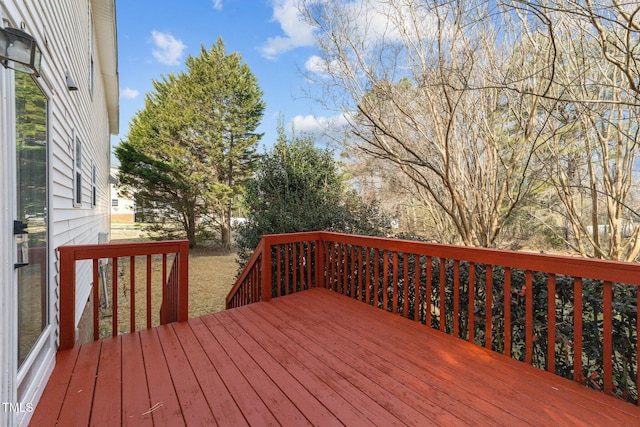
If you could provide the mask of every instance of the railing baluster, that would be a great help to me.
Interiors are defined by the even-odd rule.
[[[525,330],[526,328],[525,337],[525,348],[526,346],[525,361],[528,364],[532,364],[533,360],[533,345],[534,341],[533,336],[533,287],[532,274],[531,270],[525,270],[525,291],[526,313]]]
[[[504,349],[503,353],[507,356],[511,357],[511,288],[511,269],[507,267],[505,270],[504,283]]]
[[[363,259],[363,252],[362,254],[363,248],[360,246],[358,246],[358,254],[357,258],[358,262],[358,281],[359,297],[359,301],[363,301],[365,297],[365,293],[363,285],[363,276],[364,272]]]
[[[334,265],[333,246],[333,242],[328,242],[325,251],[325,267],[327,270],[327,288],[333,291],[334,290],[333,285],[333,275]]]
[[[444,332],[446,331],[446,260],[442,257],[440,257],[439,268],[440,301],[439,308],[439,322],[440,330]]]
[[[344,287],[345,287],[343,275],[344,275],[344,259],[343,255],[344,247],[342,243],[337,243],[337,259],[336,282],[336,286],[337,290],[340,294],[344,294]]]
[[[475,340],[475,263],[469,263],[469,285],[469,305],[468,309],[469,313],[468,324],[468,341],[474,344]]]
[[[420,304],[421,299],[420,296],[421,285],[420,287],[421,279],[420,281],[421,275],[420,256],[416,253],[414,256],[414,317],[413,321],[419,322],[420,318],[419,314]]]
[[[93,259],[93,340],[99,340],[99,286],[98,279],[99,281],[98,267],[99,259]],[[105,294],[105,300],[107,297]]]
[[[392,261],[392,267],[393,271],[392,274],[393,278],[392,295],[391,294],[392,300],[392,312],[398,314],[399,297],[400,298],[399,294],[398,277],[398,259],[399,255],[397,251],[394,251]]]
[[[342,260],[342,275],[341,294],[349,296],[349,281],[348,277],[349,267],[349,253],[347,244],[341,244],[341,251],[343,259]]]
[[[365,281],[364,285],[366,288],[366,304],[372,304],[371,297],[371,279],[370,252],[370,248],[366,247],[365,248]]]
[[[356,278],[360,276],[356,271],[356,256],[355,247],[351,244],[351,288],[349,291],[349,296],[356,299],[358,295],[356,290],[357,286],[356,282]]]
[[[389,253],[386,249],[383,254],[383,281],[382,285],[383,289],[383,308],[385,311],[389,311],[388,291],[389,283]]]
[[[574,282],[574,349],[573,359],[574,365],[574,374],[573,372],[574,381],[582,383],[584,382],[582,370],[582,290],[582,278],[575,277]]]
[[[485,276],[486,280],[485,285],[485,347],[492,350],[492,317],[493,311],[492,304],[493,282],[493,266],[488,264],[484,267],[486,268]]]
[[[555,373],[555,360],[556,314],[556,278],[555,274],[550,274],[548,275],[547,320],[548,326],[547,330],[548,334],[547,341],[547,370],[550,372]]]
[[[612,362],[612,353],[613,349],[612,344],[612,315],[613,311],[612,296],[612,283],[606,280],[603,285],[603,376],[604,392],[610,395],[612,394],[613,386],[612,375],[613,377]]]
[[[147,328],[151,328],[152,320],[151,314],[152,312],[152,295],[151,291],[152,273],[152,256],[147,254],[146,261],[146,299],[147,311],[146,315],[147,319]]]
[[[426,268],[425,301],[425,323],[427,327],[431,327],[432,323],[431,314],[432,316],[432,260],[431,256],[426,256]]]
[[[337,243],[331,242],[330,245],[330,249],[329,253],[330,259],[330,289],[335,292],[337,292],[337,288],[338,284],[337,280],[338,276],[338,252]]]
[[[118,299],[117,295],[118,291],[118,258],[114,257],[112,260],[112,336],[118,336]]]
[[[459,327],[459,313],[460,275],[459,268],[460,270],[460,264],[459,260],[454,260],[453,271],[454,274],[453,281],[453,334],[456,338],[460,336]]]
[[[135,257],[131,255],[130,260],[130,332],[134,332],[136,330],[135,305]]]
[[[306,258],[305,257],[305,242],[300,242],[299,255],[299,289],[300,291],[308,289],[305,279],[304,275]]]
[[[379,284],[379,249],[374,249],[374,291],[373,300],[376,308],[380,307]]]

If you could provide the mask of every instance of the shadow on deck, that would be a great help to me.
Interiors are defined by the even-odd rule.
[[[638,407],[403,318],[322,288],[310,290],[213,314],[86,344],[58,353],[56,367],[37,408],[30,425],[171,425],[325,425],[419,425],[638,425],[640,416]]]

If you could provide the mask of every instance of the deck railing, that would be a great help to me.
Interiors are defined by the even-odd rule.
[[[227,308],[232,308],[259,301],[267,301],[273,297],[284,295],[313,287],[324,280],[321,276],[315,276],[323,271],[314,266],[321,264],[320,237],[321,233],[315,232],[264,236],[253,253],[235,284],[227,296],[226,303]],[[272,265],[272,274],[265,274],[268,265]]]
[[[75,345],[76,281],[76,261],[92,260],[93,294],[93,340],[99,339],[99,296],[100,288],[99,259],[110,259],[112,269],[111,282],[112,336],[118,335],[118,297],[119,259],[124,258],[129,260],[129,300],[130,332],[136,329],[136,257],[146,257],[146,324],[149,329],[152,325],[152,255],[161,256],[162,270],[162,301],[159,313],[160,324],[188,320],[188,241],[169,241],[82,245],[59,246],[60,263],[60,350],[71,348]],[[168,256],[173,256],[173,262],[169,273],[167,273]]]
[[[638,367],[638,335],[640,320],[637,310],[640,300],[640,264],[520,252],[453,246],[411,241],[319,232],[265,236],[227,298],[229,308],[314,287],[323,287],[415,321],[586,385],[637,403],[640,374]]]

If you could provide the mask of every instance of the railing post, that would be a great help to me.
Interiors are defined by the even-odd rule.
[[[315,267],[315,287],[319,287],[326,288],[325,272],[324,271],[325,267],[324,262],[325,257],[324,250],[324,241],[321,236],[316,240]]]
[[[188,320],[188,289],[189,273],[188,275],[189,267],[189,244],[187,240],[180,243],[178,257],[179,255],[179,276],[178,281],[179,285],[178,294],[177,320],[181,322]]]
[[[73,348],[75,344],[75,291],[75,252],[66,248],[60,248],[60,274],[59,278],[60,282],[60,301],[59,320],[60,334],[59,338],[60,342],[59,349],[62,350]]]
[[[261,268],[262,272],[261,295],[261,300],[267,302],[265,301],[270,301],[271,297],[272,288],[271,259],[271,243],[269,239],[263,236],[262,245],[262,255]]]

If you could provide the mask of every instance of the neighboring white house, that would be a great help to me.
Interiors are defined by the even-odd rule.
[[[58,270],[56,248],[62,245],[96,243],[106,238],[110,224],[110,135],[118,133],[119,119],[115,0],[0,0],[0,164],[0,230],[0,426],[14,426],[27,424],[55,364],[58,332]],[[20,38],[26,34],[33,37],[41,53],[40,73],[30,74],[13,70],[21,67],[17,56]],[[78,265],[76,315],[81,330],[92,285],[88,265]]]
[[[135,204],[133,199],[124,196],[119,193],[116,187],[117,179],[119,168],[113,166],[111,169],[110,183],[111,207],[111,220],[112,224],[117,223],[121,223],[123,224],[135,222]]]

